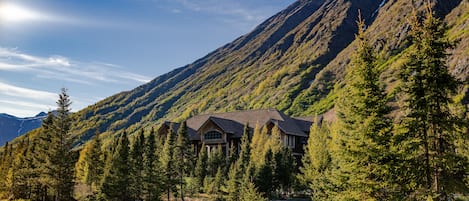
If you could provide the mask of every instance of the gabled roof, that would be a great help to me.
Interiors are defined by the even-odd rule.
[[[198,115],[190,118],[186,121],[191,139],[201,139],[197,134],[197,132],[206,122],[211,121],[214,123],[226,132],[232,134],[232,137],[241,137],[245,123],[248,123],[250,128],[253,129],[258,124],[263,126],[271,122],[278,126],[284,132],[290,135],[293,135],[306,137],[312,122],[310,121],[292,118],[275,109],[267,109],[265,110],[258,110],[240,111],[223,113],[219,113]],[[176,124],[174,124],[175,128],[176,131]]]

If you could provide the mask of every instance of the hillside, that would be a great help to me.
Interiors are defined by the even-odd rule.
[[[48,115],[42,112],[33,117],[20,118],[10,115],[4,113],[0,114],[0,146],[2,146],[8,141],[10,141],[19,136],[41,126],[42,120],[44,118]]]
[[[105,99],[81,111],[74,115],[76,124],[73,131],[84,141],[97,132],[113,134],[127,127],[131,133],[137,129],[157,126],[159,122],[168,119],[182,120],[195,114],[211,112],[219,112],[243,109],[275,108],[294,116],[307,116],[328,111],[333,106],[335,94],[334,87],[340,88],[340,83],[344,76],[345,68],[354,49],[354,39],[356,31],[356,21],[359,9],[368,26],[367,33],[375,47],[380,51],[383,71],[383,78],[392,88],[394,81],[391,75],[395,73],[401,57],[407,46],[406,36],[409,29],[406,19],[412,12],[413,8],[423,9],[423,0],[415,1],[414,6],[407,0],[362,1],[358,0],[299,0],[258,26],[251,32],[218,49],[189,65],[176,69],[132,90],[120,93]],[[469,77],[469,1],[447,0],[445,1],[434,1],[437,14],[445,19],[451,27],[450,37],[461,41],[455,49],[449,62],[452,72],[463,80]],[[466,102],[469,95],[466,89]]]

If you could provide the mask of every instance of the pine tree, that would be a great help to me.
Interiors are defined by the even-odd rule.
[[[144,162],[143,158],[145,138],[144,135],[144,131],[142,128],[139,133],[137,135],[132,145],[132,147],[130,153],[130,158],[129,158],[131,165],[131,170],[130,175],[131,181],[130,188],[131,194],[134,200],[142,200],[143,180],[143,172]]]
[[[432,198],[436,200],[448,200],[458,192],[467,192],[467,187],[464,183],[463,178],[468,169],[468,163],[467,158],[461,156],[456,149],[455,141],[463,136],[459,124],[462,120],[450,111],[451,95],[455,93],[460,83],[449,73],[446,63],[448,55],[446,51],[453,47],[453,43],[449,41],[446,35],[447,27],[441,20],[434,17],[431,7],[428,3],[427,10],[424,20],[420,21],[416,14],[411,21],[411,37],[412,45],[407,56],[408,62],[403,65],[400,76],[402,83],[401,87],[404,106],[403,128],[397,139],[400,146],[400,155],[403,161],[400,163],[408,165],[401,167],[408,172],[403,179],[402,183],[411,184],[404,186],[412,193],[408,196],[418,199]]]
[[[237,201],[239,200],[240,190],[239,176],[237,176],[241,173],[238,171],[238,167],[237,163],[236,165],[237,161],[230,166],[228,174],[228,180],[227,180],[225,185],[227,190],[227,196],[226,200],[229,201]]]
[[[176,135],[173,129],[173,125],[171,125],[168,134],[167,134],[165,142],[159,158],[160,160],[160,167],[162,168],[163,174],[163,178],[164,188],[167,194],[167,199],[170,200],[171,192],[173,193],[177,193],[176,185],[178,181],[176,177],[177,175],[177,171],[175,165],[174,151],[175,149],[175,135]]]
[[[103,179],[101,187],[101,191],[104,195],[107,200],[116,201],[124,201],[131,200],[131,196],[129,186],[131,179],[129,173],[131,169],[129,162],[129,141],[125,130],[120,136],[116,147],[114,152],[111,157],[108,161],[106,165],[106,170]]]
[[[53,118],[52,124],[50,129],[48,129],[50,137],[50,143],[48,146],[49,154],[47,158],[47,175],[50,179],[52,187],[54,191],[54,200],[58,201],[61,200],[67,201],[72,199],[73,195],[74,181],[74,155],[72,150],[73,146],[73,140],[70,133],[71,121],[69,115],[71,102],[65,88],[62,88],[62,91],[57,102],[57,113],[55,118]]]
[[[196,161],[195,173],[196,181],[199,186],[201,186],[202,185],[204,180],[207,175],[207,170],[208,158],[207,151],[205,145],[206,144],[202,144],[201,149],[199,153],[197,163]]]
[[[143,177],[145,199],[143,200],[154,201],[160,200],[161,193],[162,193],[161,174],[158,161],[158,156],[156,153],[156,137],[154,129],[152,128],[149,135],[146,139],[144,149],[144,166],[143,173],[144,179]]]
[[[343,94],[340,96],[336,105],[338,120],[340,127],[339,131],[343,146],[339,148],[338,162],[339,168],[337,174],[343,179],[338,182],[343,182],[345,188],[336,199],[355,200],[385,200],[390,199],[389,191],[394,187],[390,179],[388,162],[392,159],[391,149],[390,148],[392,133],[392,125],[391,121],[387,116],[390,111],[384,91],[379,82],[379,73],[376,67],[376,61],[375,54],[365,35],[365,23],[360,19],[358,23],[359,32],[356,37],[359,45],[347,70],[346,87]]]
[[[93,194],[97,192],[93,189],[97,188],[102,178],[104,170],[104,159],[103,154],[101,149],[102,147],[100,136],[101,135],[97,134],[90,143],[90,148],[88,152],[86,152],[85,159],[87,166],[87,173],[85,177],[85,183],[90,186],[91,189]]]
[[[261,193],[259,193],[253,182],[248,182],[247,184],[242,187],[240,194],[241,195],[239,199],[239,201],[264,201],[268,200],[264,198]]]
[[[274,178],[273,171],[273,153],[270,149],[266,152],[265,157],[265,163],[260,166],[257,171],[256,176],[255,183],[259,190],[261,192],[269,197],[270,197],[271,192],[273,192],[274,182],[273,183]]]
[[[241,140],[241,148],[240,155],[238,160],[239,170],[243,173],[246,169],[249,163],[251,155],[251,135],[250,131],[249,124],[246,124],[244,128],[244,131]]]
[[[224,180],[223,182],[222,168],[220,166],[217,170],[213,183],[213,193],[215,193],[216,194],[218,199],[221,199],[221,188],[223,184]]]
[[[327,175],[331,168],[331,155],[329,150],[328,145],[327,139],[329,134],[329,128],[324,124],[319,122],[319,118],[315,118],[313,125],[311,126],[310,133],[307,144],[305,148],[305,154],[302,159],[303,166],[300,170],[301,172],[300,179],[303,184],[310,188],[312,192],[312,200],[328,200],[328,183],[329,183]]]
[[[174,166],[177,170],[177,174],[179,182],[181,195],[183,198],[184,188],[184,177],[187,176],[189,171],[191,162],[193,157],[193,153],[191,149],[191,145],[190,140],[188,134],[187,126],[186,121],[182,122],[177,132],[177,136],[174,153],[173,154],[173,158],[175,159],[175,163]]]

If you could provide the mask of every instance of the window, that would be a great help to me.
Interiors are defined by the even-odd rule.
[[[286,144],[290,147],[294,148],[295,146],[295,136],[287,135],[286,138],[286,142],[287,140]]]
[[[205,132],[204,139],[207,140],[216,139],[220,139],[222,138],[222,134],[216,131],[210,131],[206,133]]]

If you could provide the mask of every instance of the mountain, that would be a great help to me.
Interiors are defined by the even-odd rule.
[[[219,48],[191,64],[176,69],[132,90],[123,92],[109,97],[74,114],[75,124],[73,131],[84,142],[96,133],[115,134],[126,128],[130,133],[140,128],[154,127],[164,120],[182,120],[195,114],[211,112],[220,112],[244,109],[275,108],[293,116],[308,116],[329,111],[333,106],[337,91],[341,89],[346,67],[355,48],[356,21],[360,12],[367,25],[367,34],[379,53],[383,72],[382,78],[388,86],[388,90],[392,90],[396,83],[394,78],[408,44],[407,37],[409,30],[407,20],[414,10],[420,11],[425,9],[424,3],[428,0],[392,0],[374,1],[352,0],[299,0],[259,25],[251,32]],[[465,81],[469,76],[469,2],[465,0],[447,0],[443,1],[431,0],[432,4],[437,15],[446,20],[451,29],[449,33],[450,38],[461,41],[454,50],[449,62],[452,73]],[[467,105],[469,94],[467,85],[461,96]]]
[[[47,113],[42,112],[33,117],[19,118],[8,114],[0,113],[0,146],[2,146],[8,141],[10,141],[17,137],[21,135],[37,128],[41,126],[42,120],[43,118],[47,117]]]

